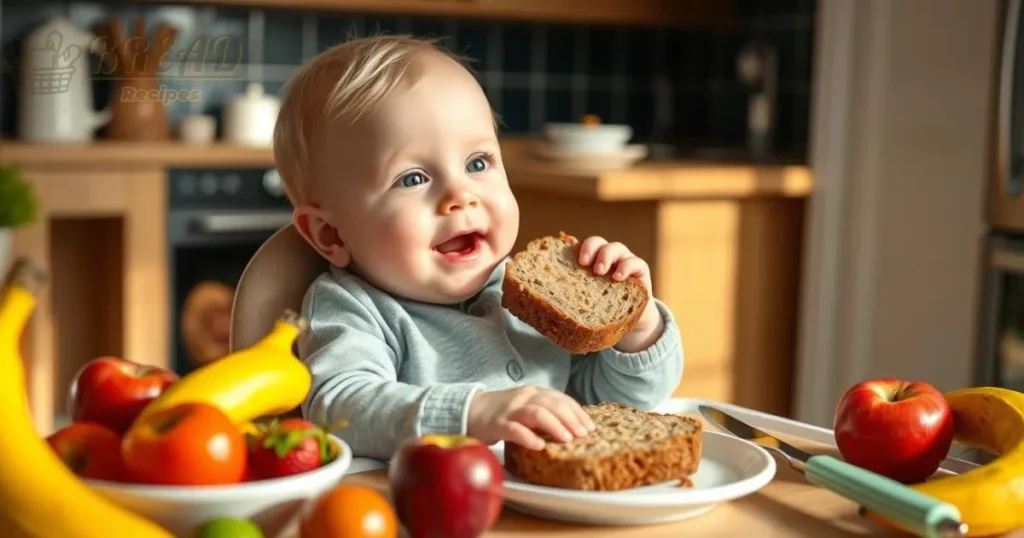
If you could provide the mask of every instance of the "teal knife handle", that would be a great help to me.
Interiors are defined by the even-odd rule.
[[[938,524],[947,519],[960,522],[960,514],[956,507],[919,492],[894,480],[850,464],[828,455],[816,455],[807,460],[804,473],[808,481],[858,503],[868,509],[891,520],[919,536],[930,538],[938,538]]]

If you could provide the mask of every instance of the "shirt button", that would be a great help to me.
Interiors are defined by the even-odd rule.
[[[506,370],[510,378],[515,381],[519,381],[523,377],[523,372],[521,367],[517,361],[512,360],[507,363]]]
[[[488,308],[482,304],[476,304],[469,308],[469,312],[472,316],[482,317],[486,316],[488,312]]]

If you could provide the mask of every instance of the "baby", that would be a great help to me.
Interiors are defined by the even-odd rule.
[[[503,440],[538,449],[544,445],[538,431],[566,440],[587,435],[593,424],[580,405],[611,401],[644,408],[653,407],[671,395],[682,375],[681,338],[671,313],[661,301],[651,300],[637,325],[610,350],[574,357],[500,307],[503,271],[518,234],[520,213],[503,168],[494,114],[480,85],[460,59],[428,41],[406,36],[377,36],[353,40],[325,51],[305,64],[286,88],[274,138],[275,161],[294,209],[295,228],[331,267],[310,286],[302,306],[309,325],[297,348],[314,381],[302,413],[317,422],[349,421],[340,433],[358,456],[388,460],[404,438],[429,434],[466,434],[489,444]],[[579,264],[608,279],[638,278],[650,292],[649,266],[621,244],[590,236],[580,243]]]

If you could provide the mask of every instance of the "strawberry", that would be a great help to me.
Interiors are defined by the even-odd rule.
[[[277,478],[312,471],[333,460],[336,455],[336,448],[329,442],[325,429],[305,419],[290,418],[281,421],[275,420],[266,425],[261,425],[256,433],[249,436],[249,448],[248,461],[252,475],[261,479]]]

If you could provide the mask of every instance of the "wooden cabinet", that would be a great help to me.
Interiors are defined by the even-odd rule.
[[[81,363],[105,354],[127,357],[138,362],[164,366],[168,363],[167,277],[166,230],[166,191],[163,169],[134,170],[130,167],[85,169],[80,166],[22,165],[23,178],[32,184],[40,201],[40,217],[36,224],[15,230],[13,255],[30,257],[45,268],[50,275],[27,333],[25,358],[31,408],[36,426],[42,433],[50,431],[55,415],[64,414],[68,384]]]
[[[530,239],[563,231],[581,237],[597,235],[623,243],[650,265],[654,293],[674,314],[684,342],[684,374],[675,396],[714,399],[788,417],[796,359],[798,305],[805,203],[813,183],[806,167],[749,166],[682,162],[641,164],[626,170],[594,173],[557,171],[546,164],[515,157],[502,146],[508,176],[520,208],[520,227],[516,249],[522,249]]]
[[[221,5],[276,9],[314,9],[319,10],[457,17],[562,22],[603,23],[689,27],[719,28],[736,22],[733,0],[461,0],[180,0],[178,4]],[[164,0],[145,0],[151,4]]]

